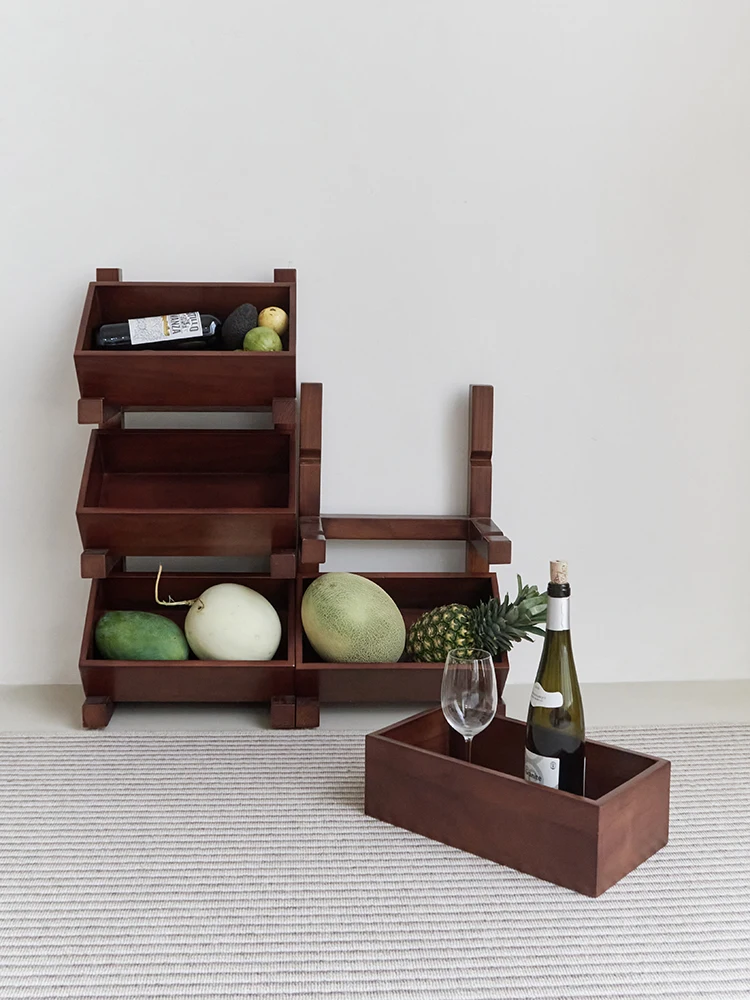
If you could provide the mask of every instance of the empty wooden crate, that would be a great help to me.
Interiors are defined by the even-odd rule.
[[[227,556],[267,555],[296,548],[296,460],[294,435],[272,430],[137,430],[92,430],[77,508],[77,519],[85,550],[107,550],[118,555],[204,555]]]

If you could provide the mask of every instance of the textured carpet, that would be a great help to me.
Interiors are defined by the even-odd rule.
[[[319,732],[255,733],[0,735],[0,998],[134,998],[198,998],[460,1000],[570,1000],[750,997],[750,726],[599,731],[610,741],[673,760],[671,844],[596,901],[363,817],[363,735]]]

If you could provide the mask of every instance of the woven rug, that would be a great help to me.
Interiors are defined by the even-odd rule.
[[[0,996],[5,1000],[148,998],[375,1000],[570,1000],[750,997],[750,778],[746,769],[750,726],[599,731],[598,735],[621,745],[667,757],[673,761],[671,844],[598,899],[589,899],[363,816],[363,734],[320,732],[0,735]]]

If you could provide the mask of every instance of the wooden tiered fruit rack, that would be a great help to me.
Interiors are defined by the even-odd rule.
[[[93,423],[76,513],[83,545],[81,575],[92,581],[79,664],[84,691],[83,725],[88,728],[106,727],[118,702],[269,702],[273,728],[317,727],[320,702],[426,702],[439,700],[442,663],[323,663],[306,640],[299,615],[301,597],[325,561],[327,539],[460,541],[466,546],[465,573],[367,573],[395,599],[408,626],[423,612],[445,603],[474,603],[497,594],[497,582],[489,564],[510,563],[511,543],[491,520],[493,387],[471,387],[467,514],[441,517],[325,515],[320,512],[322,385],[302,384],[298,409],[296,395],[296,271],[280,268],[269,283],[124,283],[118,270],[99,269],[86,297],[74,358],[80,390],[78,423]],[[235,581],[256,589],[270,600],[282,619],[282,642],[273,660],[265,662],[173,661],[120,661],[100,659],[94,641],[95,624],[106,610],[157,610],[153,597],[154,574],[127,571],[127,556],[267,556],[269,574],[164,573],[162,591],[177,600],[195,597],[214,582]],[[290,319],[283,352],[242,354],[229,351],[100,351],[93,348],[93,333],[100,324],[144,316],[196,310],[223,318],[243,302],[284,308]],[[267,430],[170,430],[125,428],[123,416],[127,411],[270,411],[272,428]],[[501,693],[509,670],[505,656],[495,666]],[[157,609],[182,624],[185,607]]]

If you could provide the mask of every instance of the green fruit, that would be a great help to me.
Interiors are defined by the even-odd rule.
[[[314,580],[305,592],[301,606],[302,623],[308,639],[319,656],[326,662],[378,663],[398,661],[403,653],[406,637],[404,620],[398,607],[389,595],[373,581],[359,575],[344,573],[328,573]]]
[[[282,343],[278,334],[270,328],[261,326],[248,331],[245,335],[243,343],[243,350],[248,351],[282,351]]]
[[[97,623],[95,634],[96,645],[101,656],[106,659],[123,660],[186,660],[189,655],[189,648],[183,631],[177,624],[162,615],[138,611],[111,611],[104,614]]]

